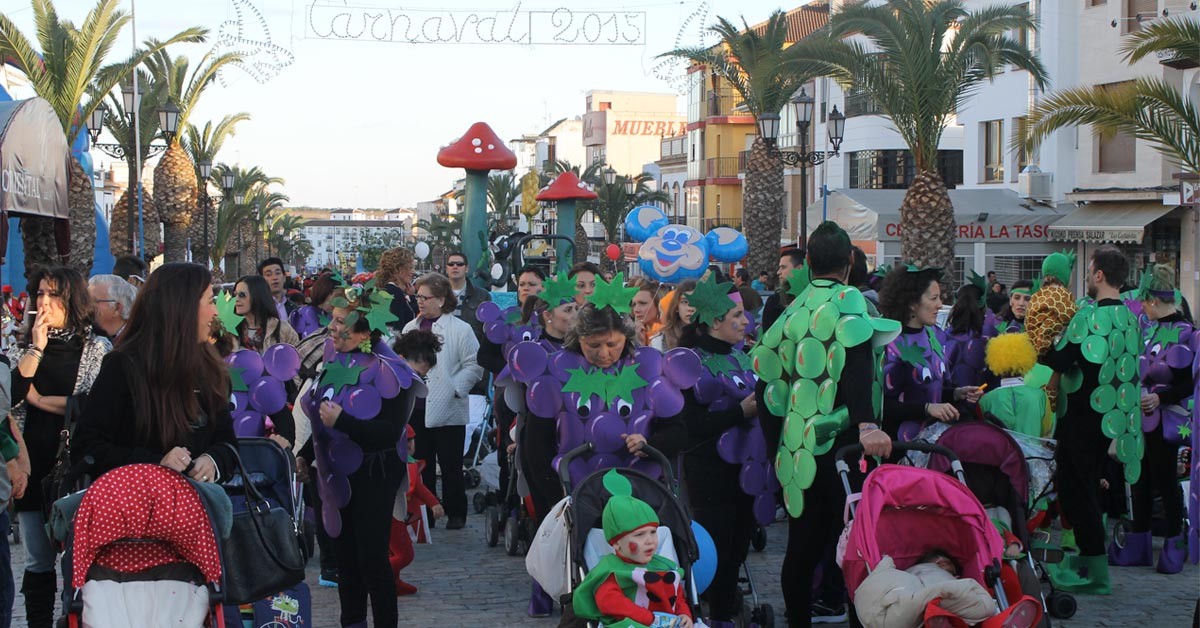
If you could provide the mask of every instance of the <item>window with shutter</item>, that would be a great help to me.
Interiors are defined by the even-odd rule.
[[[1097,171],[1103,173],[1112,173],[1131,172],[1136,170],[1136,160],[1135,155],[1136,141],[1133,135],[1125,132],[1119,132],[1106,136],[1097,134],[1098,150],[1097,158],[1098,166]]]
[[[1140,30],[1146,24],[1158,15],[1158,0],[1126,0],[1126,10],[1123,33],[1130,33]]]

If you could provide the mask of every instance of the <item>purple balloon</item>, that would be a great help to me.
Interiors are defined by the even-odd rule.
[[[569,476],[573,485],[577,485],[590,473],[590,468],[587,462],[580,458],[574,458],[569,465]]]
[[[663,360],[663,374],[668,379],[679,389],[687,389],[695,386],[701,374],[703,366],[698,356],[691,349],[677,348],[666,353]]]
[[[774,520],[775,514],[777,507],[773,490],[772,492],[765,494],[761,494],[755,497],[753,506],[753,510],[756,520],[760,525],[765,526],[771,524]]]
[[[1160,409],[1156,409],[1148,414],[1143,413],[1142,418],[1142,431],[1146,433],[1153,431],[1159,426],[1161,419]]]
[[[301,365],[300,355],[294,347],[288,344],[280,343],[268,348],[263,355],[264,368],[272,376],[281,380],[290,380],[296,376]]]
[[[336,538],[340,536],[342,525],[339,509],[335,507],[329,502],[323,502],[321,516],[327,534],[332,538]]]
[[[773,456],[768,456],[767,446],[765,436],[757,419],[754,419],[749,429],[747,443],[748,447],[747,451],[749,459],[763,463],[773,464]]]
[[[514,346],[509,356],[510,360],[510,367],[516,379],[523,383],[527,383],[542,375],[546,371],[549,357],[543,347],[535,342],[523,342]]]
[[[633,419],[628,422],[628,426],[631,434],[634,433],[639,434],[645,437],[649,437],[652,423],[654,416],[647,412],[640,412]]]
[[[525,397],[527,406],[531,412],[540,417],[551,418],[557,416],[563,406],[563,396],[561,392],[561,384],[551,376],[543,375],[529,383]]]
[[[709,412],[721,412],[729,410],[733,408],[737,405],[733,399],[727,396],[722,397],[717,399],[709,405]]]
[[[708,406],[724,395],[723,387],[717,378],[706,373],[702,373],[693,389],[694,394],[697,402],[702,405]]]
[[[476,312],[476,319],[482,322],[487,323],[499,320],[503,320],[502,312],[498,305],[494,302],[490,301],[486,301],[478,305]]]
[[[239,412],[232,415],[233,428],[236,436],[240,438],[256,437],[260,437],[264,435],[264,425],[263,416],[258,413]]]
[[[641,472],[652,478],[658,479],[662,477],[662,469],[659,463],[649,458],[643,458],[633,457],[628,466]]]
[[[247,349],[242,349],[232,353],[231,355],[227,357],[227,362],[232,366],[236,368],[242,369],[242,374],[244,378],[257,378],[263,373],[264,365],[262,357],[255,351]]]
[[[1168,366],[1173,369],[1184,369],[1188,368],[1192,365],[1193,357],[1193,353],[1189,346],[1182,344],[1174,344],[1166,350],[1165,360]]]
[[[570,376],[568,372],[569,369],[576,369],[585,367],[587,364],[581,355],[572,351],[560,350],[555,353],[550,357],[549,364],[549,371],[551,375],[561,382],[567,382]]]
[[[639,347],[634,354],[634,360],[637,364],[637,371],[640,376],[648,382],[662,375],[663,354],[656,349],[649,347]]]
[[[593,443],[596,451],[600,453],[614,453],[625,449],[625,441],[622,435],[629,432],[624,420],[614,414],[605,412],[598,415],[589,421],[587,427],[588,440]]]
[[[748,458],[747,453],[749,437],[748,430],[740,427],[735,427],[727,430],[720,435],[717,441],[717,452],[724,461],[731,464],[739,464]]]
[[[514,383],[509,385],[501,387],[504,403],[510,409],[516,412],[522,412],[526,409],[525,396],[522,387]]]
[[[899,442],[910,442],[915,439],[921,428],[921,424],[916,421],[906,421],[901,423],[898,429],[898,437]]]
[[[384,398],[393,398],[397,396],[402,388],[406,387],[402,381],[398,373],[399,369],[393,368],[392,363],[384,363],[378,366],[378,371],[373,383],[379,395]],[[377,360],[377,365],[381,362]]]
[[[739,474],[739,485],[743,491],[748,495],[761,495],[768,492],[767,469],[764,465],[757,463],[748,463],[741,466]]]
[[[614,454],[598,454],[591,457],[588,462],[591,471],[610,469],[621,465],[622,461],[621,457]]]
[[[331,465],[331,471],[338,476],[347,476],[357,470],[363,462],[363,451],[357,444],[347,438],[334,439],[329,445],[328,455]]]
[[[286,404],[286,394],[284,386],[280,380],[269,377],[264,377],[250,386],[250,400],[256,410],[264,414],[272,414],[283,409]]]
[[[381,409],[382,399],[379,392],[376,388],[368,386],[356,386],[351,388],[345,398],[344,408],[346,412],[355,418],[363,420],[368,420],[378,416]]]
[[[507,324],[501,321],[492,321],[484,324],[484,330],[486,338],[491,342],[495,344],[502,344],[509,340],[511,336],[510,331]]]
[[[236,391],[231,393],[232,412],[245,412],[249,406],[249,393],[244,391]]]
[[[663,417],[673,417],[683,410],[684,400],[682,393],[676,385],[665,378],[661,378],[650,383],[648,394],[652,408],[656,416]]]
[[[585,439],[585,430],[583,422],[577,419],[560,413],[559,419],[556,423],[558,450],[564,452],[569,451],[584,443]]]

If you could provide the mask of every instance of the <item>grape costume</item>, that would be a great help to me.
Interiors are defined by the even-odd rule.
[[[311,305],[305,305],[293,311],[289,316],[289,323],[301,338],[303,338],[327,326],[330,321],[330,316],[318,307]]]

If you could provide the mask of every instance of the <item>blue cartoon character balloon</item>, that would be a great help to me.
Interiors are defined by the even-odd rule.
[[[639,265],[643,272],[663,282],[672,283],[701,277],[709,265],[710,258],[723,262],[734,262],[743,258],[748,250],[748,243],[743,234],[733,228],[717,227],[706,234],[686,225],[672,224],[659,207],[643,205],[634,208],[626,217],[625,228],[629,237],[642,243],[638,253]]]

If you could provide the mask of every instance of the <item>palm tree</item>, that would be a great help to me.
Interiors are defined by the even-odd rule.
[[[290,198],[282,193],[262,187],[253,192],[247,202],[254,208],[249,227],[253,230],[254,248],[255,253],[254,266],[271,255],[268,245],[269,237],[276,217],[281,215]],[[279,182],[283,180],[276,178]]]
[[[210,253],[214,268],[219,268],[229,250],[235,250],[238,257],[236,269],[224,268],[225,274],[235,271],[239,273],[252,269],[257,261],[245,253],[248,247],[254,246],[259,230],[255,227],[258,219],[258,204],[264,191],[271,185],[282,184],[283,179],[267,176],[258,166],[245,169],[235,165],[217,164],[212,170],[212,180],[221,181],[226,173],[234,174],[234,184],[232,191],[217,209],[216,227]]]
[[[827,30],[828,38],[811,38],[795,47],[803,68],[813,61],[828,63],[830,72],[844,87],[862,94],[876,103],[908,146],[917,171],[901,205],[901,257],[920,266],[951,267],[956,230],[953,209],[945,183],[937,171],[938,144],[945,128],[980,87],[1011,65],[1029,72],[1038,86],[1045,87],[1048,74],[1038,58],[1011,34],[1017,31],[1037,29],[1037,24],[1022,5],[992,5],[970,12],[961,0],[886,0],[878,3],[859,0],[831,15]]]
[[[302,236],[301,232],[304,222],[302,218],[293,214],[279,214],[274,216],[268,231],[268,248],[275,256],[287,261],[294,261],[298,267],[302,265],[301,262],[311,254],[311,246]],[[308,245],[309,252],[302,255],[298,254],[302,249],[301,245]]]
[[[49,102],[57,114],[69,145],[77,135],[92,112],[110,92],[157,48],[137,49],[127,60],[104,64],[130,16],[117,8],[121,0],[98,0],[79,27],[60,18],[51,0],[32,0],[36,38],[40,51],[36,51],[32,43],[7,16],[0,14],[0,58],[12,59],[29,80],[37,94]],[[86,274],[90,272],[95,242],[95,202],[92,184],[81,163],[71,155],[69,204],[71,232],[70,263]],[[38,268],[55,264],[53,226],[49,218],[28,217],[21,220],[27,274]],[[207,30],[196,27],[181,31],[158,45],[158,49],[174,43],[201,41]]]
[[[493,236],[505,234],[511,232],[511,226],[508,221],[508,216],[511,206],[521,197],[520,179],[511,172],[495,173],[489,177],[487,189],[487,203],[491,210],[489,231]]]
[[[181,145],[183,132],[167,138],[169,144],[154,171],[154,185],[156,202],[164,228],[164,260],[168,262],[186,259],[189,229],[196,211],[197,191],[197,168]],[[206,54],[189,76],[190,62],[186,56],[173,57],[161,48],[148,60],[148,66],[156,81],[165,84],[168,100],[179,108],[178,130],[186,130],[191,116],[205,91],[214,81],[219,70],[227,65],[241,62],[241,53]]]
[[[212,201],[208,193],[208,181],[202,181],[199,164],[203,162],[214,164],[226,139],[234,135],[236,124],[251,119],[248,113],[238,113],[231,115],[226,115],[214,126],[211,121],[206,122],[202,130],[189,123],[184,134],[182,145],[192,163],[197,165],[196,176],[198,184],[197,205],[197,219],[192,220],[188,235],[192,245],[192,260],[208,259],[210,253],[204,248],[211,243],[216,227],[216,211],[204,211]],[[207,237],[204,216],[208,215]],[[209,179],[219,187],[222,181]]]
[[[1200,109],[1179,89],[1160,78],[1140,77],[1131,82],[1114,87],[1095,86],[1066,89],[1050,94],[1034,107],[1027,118],[1024,143],[1027,150],[1033,150],[1053,132],[1066,127],[1089,124],[1101,134],[1126,133],[1148,142],[1160,153],[1178,162],[1191,173],[1200,172]],[[1200,23],[1186,18],[1175,18],[1149,24],[1127,37],[1120,48],[1126,62],[1132,64],[1151,54],[1162,52],[1170,63],[1178,61],[1200,66]]]
[[[769,18],[760,32],[749,27],[744,20],[742,29],[723,17],[708,30],[722,38],[717,45],[707,48],[681,48],[659,55],[680,57],[707,67],[736,91],[742,100],[741,106],[756,118],[764,114],[776,114],[785,108],[796,91],[821,73],[821,65],[799,57],[796,45],[789,46],[787,17],[783,11],[776,11]],[[743,192],[743,229],[750,243],[746,266],[753,268],[770,268],[777,264],[785,212],[783,204],[785,198],[783,164],[776,148],[761,137],[756,137],[747,160]]]
[[[158,110],[164,102],[164,90],[162,85],[153,83],[145,72],[139,70],[137,74],[139,99],[138,133],[134,132],[130,117],[124,109],[123,99],[109,93],[107,107],[109,114],[104,117],[104,126],[114,138],[124,154],[129,175],[129,184],[114,206],[109,227],[110,250],[114,256],[132,255],[136,239],[138,208],[138,188],[142,180],[142,173],[137,167],[139,163],[144,164],[149,159],[150,147],[158,129],[159,121]],[[158,214],[151,195],[144,192],[142,200],[143,230],[146,249],[143,256],[148,259],[156,254],[161,243]],[[141,145],[135,150],[135,140],[140,137]]]
[[[461,230],[461,215],[453,215],[445,218],[435,215],[428,219],[419,219],[416,224],[416,228],[425,232],[426,236],[425,240],[429,244],[435,258],[444,260],[444,256],[459,245]]]

